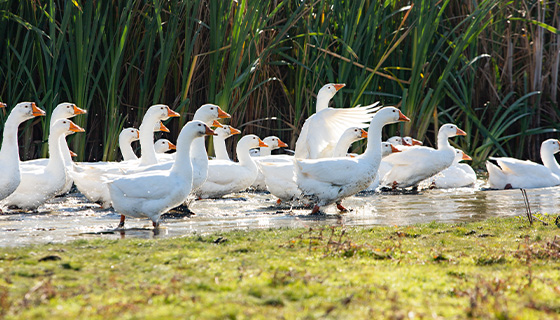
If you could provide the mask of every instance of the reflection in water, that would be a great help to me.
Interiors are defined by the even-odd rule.
[[[519,190],[486,191],[477,189],[464,188],[449,190],[425,190],[418,194],[368,194],[355,196],[344,201],[344,205],[355,210],[344,215],[338,215],[334,206],[326,207],[326,215],[315,217],[308,216],[310,210],[299,208],[290,211],[289,207],[276,208],[274,197],[261,193],[241,193],[233,199],[203,200],[193,203],[192,208],[197,214],[191,218],[172,217],[163,219],[159,230],[154,230],[147,219],[127,219],[127,229],[116,230],[120,215],[111,210],[100,210],[97,205],[89,203],[79,194],[54,199],[37,213],[8,212],[0,217],[0,246],[11,246],[38,243],[60,242],[76,239],[107,238],[113,239],[126,238],[143,238],[147,239],[214,232],[236,229],[284,227],[311,227],[321,225],[404,225],[434,221],[445,222],[457,222],[479,220],[489,217],[523,215],[525,211],[522,195]],[[553,214],[557,214],[556,208],[560,205],[560,187],[527,190],[532,211]]]

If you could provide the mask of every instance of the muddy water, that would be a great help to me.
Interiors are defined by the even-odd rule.
[[[139,219],[127,218],[126,229],[122,231],[115,230],[120,216],[111,210],[100,210],[98,205],[90,203],[78,193],[55,199],[39,209],[38,213],[22,213],[7,211],[0,218],[0,246],[15,246],[39,243],[62,242],[79,239],[105,238],[114,239],[133,237],[141,238],[172,237],[193,234],[215,233],[223,230],[286,227],[309,227],[319,225],[403,225],[433,221],[444,222],[453,222],[479,220],[490,217],[524,215],[526,210],[520,190],[486,191],[478,187],[447,190],[426,190],[416,194],[363,194],[346,199],[343,204],[354,211],[343,215],[338,215],[334,206],[327,207],[325,211],[326,215],[315,217],[308,216],[309,209],[291,209],[287,207],[277,207],[273,196],[262,193],[242,193],[218,200],[205,200],[197,201],[191,206],[196,215],[191,217],[172,217],[163,219],[159,232],[155,233],[147,219]],[[560,187],[527,190],[532,211],[544,213],[557,214],[560,201]]]

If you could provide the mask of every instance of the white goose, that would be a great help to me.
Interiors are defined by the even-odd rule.
[[[69,119],[77,115],[86,114],[86,110],[79,108],[74,104],[65,102],[58,104],[51,114],[49,128],[53,126],[58,120],[65,119]],[[72,156],[73,152],[69,148],[65,137],[72,132],[60,136],[59,146],[60,146],[64,163],[67,170],[72,170],[73,161]],[[21,166],[22,172],[29,171],[43,170],[49,164],[49,157],[21,162]],[[73,180],[69,174],[66,174],[66,182],[64,187],[58,195],[65,194],[69,192],[73,184]],[[50,152],[50,146],[49,148],[49,154]]]
[[[365,107],[343,108],[328,108],[329,102],[336,92],[346,85],[342,84],[327,84],[322,87],[317,95],[316,113],[306,120],[296,143],[295,157],[302,159],[314,159],[328,157],[332,156],[333,150],[340,137],[347,128],[352,127],[366,128],[373,114],[371,113],[379,109],[375,107],[377,103]]]
[[[228,125],[221,125],[213,131],[217,134],[213,137],[213,142],[215,157],[216,160],[230,160],[226,147],[225,140],[234,135],[242,133],[237,129]]]
[[[429,180],[430,187],[444,189],[452,188],[471,187],[476,183],[476,174],[470,166],[459,162],[463,160],[471,160],[473,159],[461,150],[457,149],[455,151],[455,158],[452,165],[436,175]]]
[[[47,166],[38,170],[22,172],[20,184],[14,192],[4,200],[5,205],[12,207],[16,207],[25,210],[35,210],[41,205],[51,198],[57,195],[64,187],[66,183],[66,171],[61,148],[60,137],[70,132],[83,132],[83,129],[75,125],[72,121],[66,119],[62,119],[56,121],[51,128],[49,135],[49,143],[50,157]]]
[[[0,168],[2,168],[2,174],[0,174],[0,201],[6,198],[16,190],[21,181],[19,149],[18,142],[18,126],[25,121],[37,116],[44,116],[46,112],[36,107],[34,102],[23,102],[17,104],[11,111],[4,125],[2,146],[0,150]],[[6,108],[6,104],[0,102],[0,108]]]
[[[339,210],[348,211],[341,204],[342,199],[355,194],[367,188],[375,179],[381,159],[381,135],[383,126],[400,121],[411,121],[394,107],[387,107],[378,111],[371,120],[368,132],[367,148],[364,153],[354,158],[345,157],[326,159],[317,159],[309,160],[295,159],[296,182],[303,195],[315,202],[312,214],[319,212],[321,206],[336,203]]]
[[[239,140],[236,149],[237,157],[239,161],[238,163],[227,160],[213,160],[209,162],[208,178],[195,194],[201,198],[218,198],[228,194],[242,191],[250,187],[257,176],[258,172],[257,166],[249,153],[249,149],[267,145],[255,135],[246,135]]]
[[[548,139],[542,143],[540,151],[542,160],[545,165],[541,165],[528,160],[524,161],[513,158],[503,157],[489,157],[498,163],[499,167],[487,161],[486,166],[489,174],[488,181],[490,188],[497,189],[526,188],[535,188],[548,187],[560,185],[560,175],[557,174],[559,167],[553,155],[560,151],[560,142],[555,139]]]
[[[416,146],[410,147],[399,153],[393,154],[383,159],[393,165],[389,172],[382,178],[382,185],[390,185],[394,188],[398,187],[403,188],[411,186],[415,186],[422,180],[429,178],[451,166],[455,157],[455,149],[449,143],[448,138],[460,135],[466,135],[466,133],[453,124],[445,124],[440,127],[438,134],[438,149],[421,146]]]
[[[170,170],[158,170],[139,173],[117,178],[107,183],[115,210],[121,214],[120,228],[124,227],[125,216],[134,217],[147,217],[151,219],[155,228],[159,226],[160,215],[181,204],[191,191],[193,173],[190,156],[192,142],[198,140],[206,134],[213,134],[213,132],[207,125],[200,121],[191,121],[186,124],[181,131],[178,138],[176,160]]]

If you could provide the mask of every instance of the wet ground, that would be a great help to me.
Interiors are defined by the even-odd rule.
[[[454,222],[480,220],[491,217],[525,215],[524,201],[520,190],[482,190],[478,187],[446,190],[425,190],[415,194],[360,194],[345,200],[343,205],[354,210],[343,215],[338,215],[335,206],[327,207],[323,216],[309,216],[310,210],[300,208],[291,210],[287,207],[276,207],[274,196],[264,193],[240,193],[218,200],[197,200],[191,207],[197,215],[190,217],[173,217],[163,219],[159,231],[153,231],[150,220],[127,218],[125,230],[115,230],[120,216],[111,210],[101,210],[98,205],[90,203],[80,193],[73,193],[67,196],[54,199],[39,209],[38,213],[20,213],[7,210],[0,218],[0,246],[15,246],[38,243],[61,242],[79,239],[103,238],[114,239],[126,237],[149,238],[211,233],[234,229],[290,227],[308,227],[320,225],[404,225],[434,221],[443,222]],[[527,190],[532,211],[557,215],[560,202],[560,187]]]

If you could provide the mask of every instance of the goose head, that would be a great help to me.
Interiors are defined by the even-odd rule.
[[[140,133],[138,129],[134,128],[124,128],[119,135],[119,140],[122,140],[131,143],[140,139]]]
[[[66,119],[71,118],[77,115],[87,113],[87,111],[83,109],[79,108],[73,103],[64,102],[57,105],[57,106],[53,111],[51,117],[51,119],[57,120],[62,119]]]
[[[179,113],[175,112],[168,107],[167,105],[161,104],[155,104],[157,105],[152,105],[147,111],[144,117],[153,117],[161,121],[166,120],[171,117],[179,117],[180,115]]]
[[[222,118],[232,118],[229,114],[223,111],[218,105],[212,104],[205,104],[200,107],[195,113],[193,119],[201,121],[207,124],[212,124],[213,121]]]
[[[459,149],[455,149],[455,156],[454,163],[459,163],[460,161],[467,160],[472,160],[472,158],[461,150]]]
[[[401,121],[410,121],[410,119],[403,114],[399,109],[392,107],[386,107],[381,109],[374,115],[370,124],[370,130],[375,123],[379,124],[380,122],[384,124],[388,124],[395,123]]]
[[[389,155],[392,153],[402,152],[398,149],[392,144],[388,142],[382,142],[381,147],[381,153],[382,157],[384,157]]]
[[[549,140],[545,140],[541,145],[541,154],[544,152],[542,151],[547,152],[553,154],[558,153],[560,150],[560,141],[556,139],[547,139]]]
[[[16,105],[12,110],[10,114],[10,115],[14,114],[15,117],[19,118],[22,122],[37,116],[44,116],[47,114],[42,109],[38,108],[34,102],[21,102]]]
[[[329,102],[339,90],[345,86],[345,84],[338,84],[328,83],[321,88],[318,93],[317,96],[316,112],[318,112],[328,107]]]
[[[244,136],[238,141],[237,148],[239,150],[247,150],[247,153],[250,149],[255,148],[264,147],[268,147],[268,145],[261,140],[258,136],[251,134],[250,135],[246,135]],[[238,150],[238,155],[240,153]]]
[[[60,119],[55,122],[51,128],[51,133],[58,135],[71,134],[78,132],[82,132],[86,131],[82,128],[78,126],[70,120],[66,119]]]
[[[216,133],[207,125],[203,122],[198,120],[192,120],[186,124],[181,132],[185,131],[193,134],[195,138],[197,137],[201,137],[205,135],[216,135]]]
[[[318,99],[328,99],[328,100],[332,99],[337,92],[344,87],[345,87],[345,84],[340,84],[328,83],[323,86],[319,91],[317,95]]]
[[[422,145],[424,144],[420,141],[413,138],[409,136],[407,136],[403,138],[403,146],[405,141],[406,143],[406,144],[410,146]]]
[[[168,140],[166,139],[158,139],[154,144],[155,149],[156,153],[164,153],[171,150],[176,150],[176,146]]]
[[[356,127],[351,127],[347,129],[346,129],[340,139],[344,139],[348,138],[350,142],[351,141],[354,142],[368,137],[368,135],[366,131],[360,128]]]
[[[266,137],[263,141],[271,150],[274,150],[283,147],[288,147],[288,145],[275,136],[268,136],[270,137]]]
[[[466,136],[467,134],[463,130],[459,129],[456,125],[448,123],[441,126],[439,130],[438,136],[443,136],[448,138],[460,135]]]
[[[226,139],[232,136],[233,135],[239,134],[242,132],[241,131],[231,126],[227,125],[220,125],[220,127],[219,127],[214,130],[217,136],[223,139]]]

